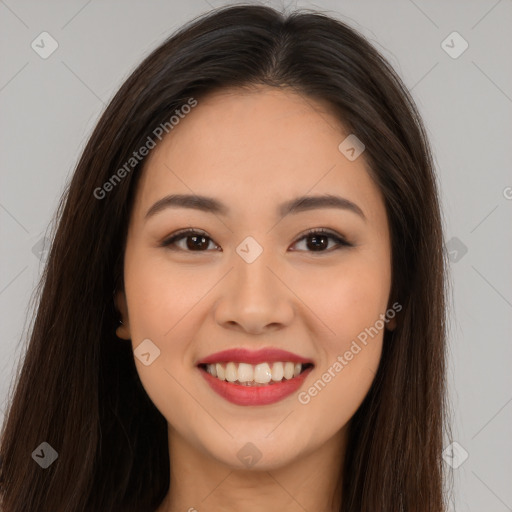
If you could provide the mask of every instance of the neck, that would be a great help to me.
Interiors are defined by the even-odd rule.
[[[305,510],[314,510],[320,512],[339,512],[341,504],[342,464],[344,459],[346,442],[346,429],[343,429],[325,443],[310,453],[298,455],[296,459],[285,465],[273,467],[266,470],[232,468],[194,448],[173,429],[169,429],[170,475],[169,493],[156,512],[211,512],[221,510],[225,512],[259,512],[263,510],[279,510],[283,512],[297,512]]]

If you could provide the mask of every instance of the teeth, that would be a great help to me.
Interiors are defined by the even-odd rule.
[[[275,381],[279,382],[283,379],[284,373],[283,363],[279,362],[277,362],[273,364],[272,373],[272,380]]]
[[[290,362],[286,362],[284,366],[284,376],[286,379],[290,379],[293,378],[294,370],[294,364]]]
[[[217,365],[215,364],[210,364],[212,365],[207,365],[207,368],[206,368],[208,372],[209,373],[213,376],[216,377],[217,375]]]
[[[240,363],[238,369],[238,381],[242,383],[243,382],[249,382],[253,380],[254,376],[254,371],[252,365],[244,363]]]
[[[229,382],[250,386],[254,386],[267,384],[271,382],[280,382],[284,379],[289,380],[298,376],[302,372],[303,366],[301,363],[285,362],[266,363],[266,362],[255,365],[244,363],[227,362],[227,363],[206,364],[206,371],[220,380],[226,380]]]
[[[238,378],[238,374],[236,365],[232,362],[230,362],[226,364],[225,377],[227,381],[232,382],[236,381]]]
[[[254,375],[254,381],[258,383],[266,383],[270,382],[272,376],[270,368],[268,363],[262,363],[255,366]]]

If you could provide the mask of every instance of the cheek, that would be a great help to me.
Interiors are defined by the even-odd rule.
[[[208,283],[208,275],[198,278],[198,267],[192,265],[188,266],[173,267],[165,257],[165,253],[155,255],[146,254],[142,250],[140,254],[134,253],[125,263],[125,280],[131,331],[133,340],[153,336],[157,339],[162,340],[175,337],[174,333],[185,324],[184,320],[214,283],[213,279]]]
[[[137,348],[144,340],[149,339],[159,352],[149,365],[145,365],[136,355],[134,359],[139,377],[150,399],[172,425],[186,425],[186,418],[194,411],[195,403],[183,386],[189,376],[190,355],[188,350],[195,323],[192,321],[195,307],[214,282],[209,283],[203,279],[194,279],[198,268],[172,268],[168,260],[157,255],[133,251],[125,261],[125,288],[127,297],[131,336],[133,349],[137,352]]]
[[[354,257],[335,268],[319,270],[314,272],[304,273],[300,280],[294,280],[296,284],[296,290],[300,290],[306,304],[314,313],[317,320],[323,323],[326,328],[321,330],[325,333],[322,344],[329,353],[344,351],[348,349],[352,340],[367,329],[374,326],[380,315],[385,313],[388,301],[390,288],[390,270],[382,264],[371,260],[365,260],[354,254]]]
[[[315,373],[315,377],[298,400],[313,415],[325,416],[325,411],[331,411],[330,421],[325,423],[322,428],[333,429],[348,422],[362,402],[370,387],[377,371],[381,357],[384,326],[380,316],[386,312],[390,285],[390,273],[388,268],[375,260],[354,259],[334,271],[323,274],[310,275],[300,283],[308,305],[314,312],[316,318],[329,328],[322,329],[322,336],[317,339],[317,344],[321,352],[321,362]]]
[[[381,352],[382,342],[381,334],[373,339],[371,346],[365,347],[359,343],[359,348],[353,348],[347,352],[352,354],[352,360],[347,360],[346,353],[340,353],[341,359],[334,358],[324,367],[320,368],[314,379],[310,380],[309,384],[298,396],[299,409],[305,422],[311,422],[311,418],[321,419],[316,421],[315,436],[322,438],[329,438],[349,423],[352,418],[361,405],[369,390],[375,377]]]
[[[190,342],[200,322],[197,317],[201,300],[214,285],[217,278],[211,273],[199,276],[197,266],[172,266],[164,255],[133,252],[125,262],[125,283],[132,343],[137,371],[144,388],[155,405],[173,424],[181,420],[175,416],[175,410],[188,411],[193,406],[188,395],[181,385],[189,379],[193,356]],[[147,367],[137,356],[137,347],[146,339],[150,339],[158,356]],[[179,405],[179,407],[169,408],[170,403]]]
[[[385,311],[387,296],[384,289],[380,288],[369,275],[363,278],[359,275],[354,277],[344,277],[333,281],[324,288],[328,296],[321,294],[313,296],[319,316],[335,333],[326,330],[324,336],[317,341],[322,353],[321,363],[315,370],[314,378],[310,379],[307,386],[297,397],[306,417],[323,419],[317,426],[317,436],[328,437],[335,434],[341,427],[347,424],[360,406],[368,392],[374,379],[380,362],[384,330],[378,316]]]

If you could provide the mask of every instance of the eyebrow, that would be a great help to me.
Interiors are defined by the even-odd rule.
[[[277,212],[282,218],[288,214],[298,213],[318,209],[334,208],[346,210],[356,214],[366,221],[366,217],[360,207],[353,202],[345,198],[339,196],[328,194],[323,195],[298,197],[285,202],[278,206]],[[168,208],[184,208],[200,210],[208,213],[217,214],[225,216],[229,215],[230,210],[225,204],[215,198],[197,195],[179,194],[174,194],[166,196],[155,203],[150,207],[145,216],[145,220]]]

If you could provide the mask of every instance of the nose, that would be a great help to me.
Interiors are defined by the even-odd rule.
[[[234,268],[228,273],[218,291],[220,297],[217,302],[214,314],[217,324],[225,328],[233,329],[252,334],[263,334],[284,328],[292,322],[295,308],[293,302],[294,293],[291,291],[270,252],[264,250],[260,256],[252,263],[248,263],[235,253],[234,260]]]

